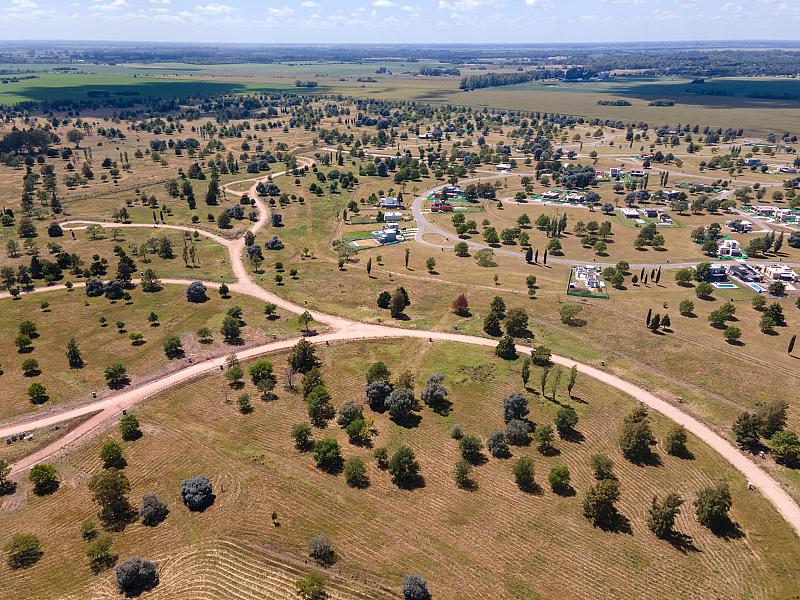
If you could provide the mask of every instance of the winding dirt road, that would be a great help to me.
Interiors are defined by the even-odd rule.
[[[13,464],[11,474],[18,475],[37,463],[47,460],[82,442],[92,433],[125,410],[161,392],[220,369],[226,357],[219,357],[192,365],[149,382],[117,392],[105,398],[76,407],[67,408],[36,417],[24,417],[0,427],[0,437],[23,430],[28,431],[51,426],[80,416],[93,415],[57,440]],[[754,485],[800,536],[800,508],[772,477],[722,437],[698,420],[643,388],[596,367],[576,362],[570,358],[554,355],[552,362],[567,367],[577,366],[577,371],[623,392],[684,427],[716,451]],[[315,320],[326,325],[331,332],[308,338],[314,344],[385,338],[414,338],[472,344],[493,349],[497,340],[445,332],[415,330],[356,322],[346,318],[310,311]],[[164,228],[192,231],[213,239],[227,248],[237,283],[230,285],[231,290],[273,303],[290,312],[298,314],[307,309],[263,289],[252,279],[243,262],[244,238],[228,239],[192,227],[159,225]],[[270,343],[238,352],[240,360],[291,348],[299,338],[293,338]],[[249,193],[256,201],[260,218],[249,229],[255,233],[264,226],[269,216],[267,206],[258,198],[255,188],[260,180],[254,180]],[[174,279],[162,281],[167,284],[186,284],[191,280]],[[35,292],[63,289],[64,285],[31,290]],[[519,353],[530,352],[530,346],[517,345]],[[105,227],[120,227],[115,223],[101,223]],[[209,287],[218,287],[219,283],[208,282]],[[138,225],[145,228],[153,225]]]

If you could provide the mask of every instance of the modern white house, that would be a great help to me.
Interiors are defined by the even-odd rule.
[[[609,170],[609,177],[613,178],[625,176],[625,172],[624,168],[620,167],[611,167]]]
[[[384,217],[384,222],[389,223],[394,223],[399,222],[403,220],[403,215],[401,212],[392,211],[384,213]]]
[[[629,219],[637,219],[641,216],[637,209],[629,208],[621,208],[620,210],[623,216]]]
[[[511,164],[509,163],[498,163],[496,166],[496,170],[500,172],[510,172],[512,168]]]
[[[774,264],[770,265],[765,265],[761,267],[765,275],[771,279],[782,281],[789,281],[791,282],[798,281],[798,276],[796,272],[786,265]]]
[[[380,199],[380,205],[382,208],[393,209],[401,208],[402,206],[399,200],[395,197],[391,196],[387,196]]]
[[[720,239],[717,244],[719,249],[717,251],[719,256],[734,257],[740,257],[744,254],[738,241],[734,239]]]

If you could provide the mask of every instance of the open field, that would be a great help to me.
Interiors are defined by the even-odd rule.
[[[559,456],[543,457],[533,448],[514,448],[515,456],[531,455],[542,492],[530,496],[517,489],[510,474],[510,460],[490,459],[474,471],[478,489],[458,491],[450,473],[459,453],[448,433],[455,422],[484,439],[502,422],[501,399],[519,387],[518,363],[505,363],[479,349],[446,343],[396,342],[330,346],[322,352],[323,374],[336,404],[359,395],[366,363],[383,359],[395,373],[411,368],[418,388],[431,373],[442,372],[454,406],[446,418],[424,408],[419,426],[402,427],[375,413],[376,446],[411,445],[420,461],[425,486],[414,490],[398,490],[375,465],[369,449],[352,446],[335,424],[313,435],[338,438],[345,457],[362,456],[368,464],[371,486],[363,491],[346,487],[343,478],[315,470],[311,456],[294,450],[289,432],[293,423],[306,419],[300,397],[278,389],[278,399],[267,404],[256,400],[253,414],[243,415],[224,402],[226,383],[219,375],[204,379],[153,400],[137,411],[145,436],[124,446],[134,504],[144,492],[154,492],[168,503],[171,514],[153,530],[135,522],[113,536],[114,551],[123,558],[136,553],[161,564],[160,598],[184,597],[188,593],[218,593],[217,581],[226,581],[243,598],[263,597],[289,587],[310,536],[323,532],[331,538],[339,558],[331,573],[333,582],[351,587],[345,597],[377,597],[396,589],[403,572],[422,573],[436,598],[455,598],[477,593],[490,598],[552,597],[645,598],[657,596],[756,598],[782,597],[797,587],[795,565],[800,547],[782,523],[738,477],[701,444],[690,440],[693,461],[670,457],[659,448],[662,466],[636,467],[623,460],[614,441],[622,417],[635,405],[614,391],[580,379],[573,400],[558,398],[578,410],[581,442],[558,441]],[[51,496],[37,498],[24,488],[6,499],[0,521],[3,537],[20,529],[37,533],[45,541],[45,556],[35,567],[11,573],[2,565],[4,595],[16,599],[21,591],[42,598],[112,594],[111,574],[90,575],[77,525],[94,514],[85,480],[102,468],[96,456],[102,441],[119,436],[111,431],[56,464],[66,484]],[[690,506],[685,506],[676,527],[691,540],[690,550],[682,551],[654,538],[643,524],[651,496],[675,489],[690,501],[698,489],[720,478],[729,481],[733,495],[733,517],[744,535],[723,540],[697,525]],[[593,528],[581,515],[580,502],[592,479],[587,465],[590,454],[601,450],[612,456],[622,488],[621,511],[629,521],[631,533],[612,533]],[[181,479],[203,473],[215,484],[216,503],[203,513],[190,513],[181,505],[178,492]],[[561,498],[547,489],[546,474],[556,463],[569,466],[576,495]],[[533,421],[549,422],[558,405],[530,391]],[[666,425],[655,418],[655,433],[660,439]],[[270,512],[276,511],[280,527],[270,525]],[[281,368],[284,358],[276,354],[273,362]],[[249,382],[243,392],[254,394]]]
[[[100,397],[106,389],[102,371],[112,362],[123,362],[133,382],[184,366],[187,362],[237,348],[223,342],[219,329],[226,310],[234,305],[243,308],[242,320],[248,325],[242,329],[242,344],[261,343],[276,336],[285,337],[300,331],[296,319],[279,312],[280,318],[269,321],[263,315],[263,304],[248,297],[233,296],[225,301],[214,289],[209,289],[209,300],[201,304],[187,304],[184,286],[166,285],[162,291],[154,293],[132,290],[131,305],[123,301],[111,302],[102,297],[87,298],[82,289],[24,296],[18,301],[3,300],[4,308],[0,317],[0,334],[10,343],[0,346],[0,364],[2,368],[3,403],[0,407],[0,419],[7,420],[13,416],[49,409],[56,404],[88,399],[95,390]],[[28,318],[36,324],[39,336],[33,339],[33,351],[19,354],[13,344],[20,322]],[[65,355],[66,345],[70,338],[76,338],[85,363],[83,368],[70,370]],[[179,335],[186,356],[171,360],[165,357],[162,345],[168,335]],[[38,408],[28,400],[25,389],[33,382],[43,383],[47,390],[49,400]],[[30,357],[38,361],[40,374],[30,377],[24,375],[20,367],[21,361]],[[206,326],[214,333],[211,343],[199,343],[196,331]],[[136,346],[129,338],[129,332],[143,332],[145,343]],[[152,311],[158,316],[159,325],[153,328],[147,320]],[[43,300],[50,304],[46,313],[38,307]],[[98,323],[101,316],[107,318],[107,327]],[[123,332],[118,331],[116,321],[124,322]]]

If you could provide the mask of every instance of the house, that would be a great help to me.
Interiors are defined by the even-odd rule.
[[[670,215],[665,212],[661,212],[659,216],[660,223],[657,225],[669,226],[673,225],[672,224],[672,219]]]
[[[435,213],[438,212],[454,212],[454,207],[450,204],[443,201],[437,200],[431,204],[430,210]]]
[[[638,209],[628,208],[620,208],[621,212],[623,216],[629,219],[638,219],[640,215]]]
[[[383,244],[395,242],[397,241],[398,229],[397,224],[387,224],[378,231],[373,231],[372,234],[379,244]]]
[[[655,218],[658,216],[658,212],[660,212],[655,208],[644,208],[643,211],[646,217],[651,218]]]
[[[720,239],[717,243],[718,247],[717,252],[720,257],[724,256],[731,257],[740,257],[744,254],[738,241],[733,239]]]
[[[573,192],[568,194],[565,198],[566,202],[579,203],[583,203],[585,195],[575,192]]]
[[[727,227],[733,231],[740,233],[748,233],[752,232],[753,228],[753,224],[751,222],[740,219],[730,220],[725,223],[726,227]]]
[[[641,178],[645,177],[646,173],[644,171],[640,170],[631,170],[629,174],[631,178]]]
[[[395,222],[399,222],[403,220],[403,214],[400,212],[386,212],[384,215],[384,222],[391,223]]]
[[[765,275],[771,279],[778,281],[788,281],[793,282],[798,280],[798,274],[786,265],[773,264],[771,265],[765,265],[761,267]]]
[[[510,172],[512,168],[511,164],[509,163],[498,163],[496,166],[497,171],[502,172]]]
[[[752,210],[758,214],[764,216],[774,217],[779,210],[778,207],[773,206],[769,205],[757,205],[752,207]]]
[[[681,190],[664,190],[663,193],[663,198],[668,201],[680,198],[684,192]]]
[[[402,208],[401,202],[396,198],[391,196],[387,196],[380,199],[380,207],[388,209],[395,209]]]
[[[624,168],[618,167],[611,167],[609,170],[609,177],[613,178],[625,176],[625,172]]]
[[[602,271],[601,267],[589,265],[580,265],[572,267],[572,270],[574,283],[571,284],[571,287],[583,287],[590,290],[601,290],[605,288],[605,283],[601,275]]]
[[[446,185],[442,188],[442,192],[448,197],[455,197],[463,194],[463,190],[459,186],[455,185]]]
[[[736,278],[744,282],[759,282],[762,280],[762,276],[752,267],[746,263],[739,263],[729,267],[729,273]]]
[[[712,263],[709,265],[708,278],[709,282],[719,281],[723,281],[727,280],[727,274],[726,269],[724,265],[720,263]]]
[[[557,200],[561,197],[560,193],[554,190],[549,190],[551,191],[544,192],[541,196],[543,199],[548,200]]]
[[[762,165],[762,160],[757,158],[752,158],[752,157],[746,159],[745,163],[747,167],[758,167]]]

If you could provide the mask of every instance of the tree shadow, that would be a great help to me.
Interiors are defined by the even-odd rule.
[[[694,544],[693,539],[690,535],[679,532],[673,532],[663,539],[669,543],[676,549],[686,554],[690,553],[701,552],[701,550]]]
[[[576,495],[576,491],[574,487],[570,484],[565,484],[567,485],[559,486],[553,489],[553,492],[559,496],[564,497],[572,497]]]
[[[728,541],[738,539],[744,537],[744,533],[739,524],[729,518],[727,518],[717,523],[709,526],[710,531],[718,537]]]
[[[642,467],[647,466],[657,467],[663,465],[662,459],[660,457],[656,452],[649,451],[641,457],[634,459],[627,459],[634,465]]]
[[[415,475],[399,479],[395,478],[394,482],[400,489],[407,490],[411,490],[424,488],[426,486],[426,482],[424,478],[421,474],[415,474]]]
[[[581,443],[585,440],[585,436],[579,431],[575,429],[570,428],[569,430],[565,430],[564,432],[559,434],[560,438],[565,441],[573,443]]]
[[[391,419],[398,425],[406,429],[416,428],[420,424],[422,417],[416,413],[412,413],[407,416],[401,419]]]
[[[599,523],[598,522],[597,527],[606,532],[632,534],[632,530],[630,520],[623,514],[616,509],[615,512],[607,522]]]

